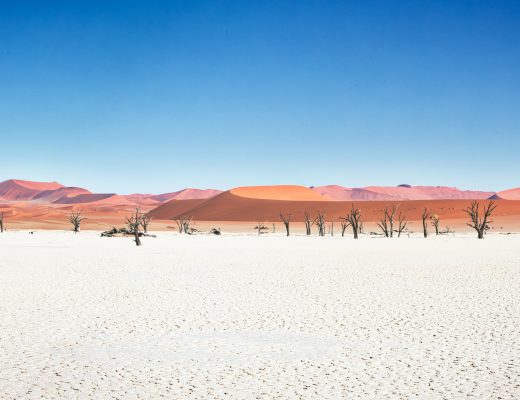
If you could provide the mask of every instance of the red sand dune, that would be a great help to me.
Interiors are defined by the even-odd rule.
[[[63,187],[64,186],[56,182],[36,182],[12,179],[0,183],[0,198],[8,201],[31,200],[42,191],[55,190]]]
[[[203,189],[187,188],[182,190],[174,192],[167,193],[151,196],[151,199],[162,203],[171,200],[175,199],[179,200],[198,199],[207,199],[215,196],[223,192],[215,189]]]
[[[361,200],[374,201],[388,200],[388,196],[374,192],[361,188],[348,188],[336,185],[327,185],[329,186],[314,187],[310,188],[327,198],[333,201],[357,201]]]
[[[155,219],[160,219],[167,220],[177,216],[182,216],[194,209],[198,206],[209,200],[205,199],[199,199],[177,200],[173,199],[151,210],[148,214]]]
[[[137,205],[153,205],[157,206],[161,203],[157,201],[152,198],[156,195],[150,194],[132,194],[128,195],[120,195],[127,200],[131,203]]]
[[[462,199],[487,199],[493,196],[493,192],[461,190],[452,187],[432,186],[418,186],[402,185],[394,187],[371,186],[360,188],[350,188],[334,185],[313,187],[313,190],[335,201],[356,201],[360,200],[373,201],[408,200],[439,200]]]
[[[307,187],[294,185],[278,185],[274,186],[262,186],[240,187],[228,191],[233,195],[244,198],[271,200],[296,201],[327,201],[327,198]]]
[[[296,222],[304,221],[304,213],[309,212],[313,219],[319,211],[325,213],[327,221],[339,221],[352,207],[353,202],[333,201],[291,201],[249,198],[235,195],[231,190],[211,199],[197,203],[175,200],[168,202],[153,210],[148,213],[158,220],[181,216],[188,216],[200,221],[279,221],[279,213],[292,214],[292,220]],[[470,205],[471,200],[414,200],[410,201],[363,201],[355,202],[356,207],[361,208],[364,221],[369,222],[377,221],[382,215],[385,207],[398,206],[400,211],[411,221],[418,221],[425,207],[438,215],[444,223],[456,220],[458,225],[463,225],[467,217],[463,209]],[[517,225],[520,225],[520,201],[511,201],[499,200],[495,220],[499,223],[503,220],[518,220]]]
[[[85,189],[74,187],[63,187],[58,189],[52,190],[45,190],[39,193],[31,199],[34,201],[52,203],[57,201],[57,200],[69,198],[84,194],[91,194],[91,192]]]
[[[514,188],[516,189],[511,189],[502,191],[497,193],[496,197],[500,199],[511,200],[520,200],[520,188]]]
[[[110,194],[94,194],[91,193],[87,194],[81,194],[74,197],[65,197],[58,200],[52,204],[82,204],[87,203],[91,204],[93,203],[109,205],[131,205],[132,203],[128,200],[122,196],[117,195],[112,193]]]

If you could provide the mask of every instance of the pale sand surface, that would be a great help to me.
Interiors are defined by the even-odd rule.
[[[0,235],[0,399],[140,399],[470,399],[519,399],[520,391],[520,235],[490,235],[482,241],[469,237],[379,239],[364,237],[359,240],[338,237],[228,236],[184,236],[160,231],[158,239],[143,238],[144,246],[137,249],[128,238],[99,238],[95,232],[52,232],[8,232]]]

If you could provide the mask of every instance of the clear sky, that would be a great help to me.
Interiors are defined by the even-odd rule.
[[[348,186],[415,184],[494,190],[520,186],[520,1],[302,1],[48,1],[0,1],[0,179],[54,180],[103,192],[164,192],[186,187],[229,188],[233,186],[288,183],[308,185],[337,184]]]

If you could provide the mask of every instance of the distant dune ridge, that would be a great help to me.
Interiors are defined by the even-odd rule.
[[[494,192],[462,190],[453,187],[431,186],[421,186],[401,185],[393,187],[370,186],[362,188],[350,188],[334,185],[328,185],[330,186],[312,187],[313,190],[335,201],[379,201],[402,200],[430,200],[479,199],[487,199],[494,195]]]
[[[520,188],[515,188],[517,189],[512,189],[503,191],[496,193],[493,197],[497,199],[512,200],[520,200]]]
[[[31,200],[43,191],[50,191],[59,189],[64,186],[56,182],[35,182],[11,179],[0,183],[0,198],[9,201]]]
[[[221,190],[211,189],[197,189],[191,188],[169,193],[161,194],[141,194],[119,195],[115,193],[93,193],[86,189],[75,187],[67,187],[56,182],[38,182],[12,179],[0,183],[0,200],[12,202],[25,201],[37,203],[62,204],[88,204],[123,205],[158,205],[166,201],[174,199],[184,200],[191,199],[206,199],[221,193]]]

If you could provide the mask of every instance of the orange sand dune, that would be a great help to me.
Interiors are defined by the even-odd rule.
[[[52,203],[57,201],[63,199],[71,198],[83,194],[91,194],[91,192],[85,189],[74,187],[63,187],[58,189],[50,190],[46,190],[42,191],[32,198],[32,200],[42,202]]]
[[[36,182],[12,179],[0,183],[0,198],[8,201],[29,200],[43,191],[55,190],[63,187],[64,186],[56,182]]]
[[[292,214],[292,221],[304,221],[304,212],[309,212],[313,219],[320,210],[325,213],[327,221],[339,221],[352,207],[353,202],[329,201],[289,201],[249,198],[238,196],[229,191],[220,195],[197,204],[180,201],[170,201],[151,211],[150,214],[156,219],[168,219],[179,216],[188,216],[200,221],[279,221],[279,213]],[[398,206],[400,211],[411,221],[420,220],[422,212],[425,208],[437,214],[443,221],[448,220],[455,221],[457,225],[464,225],[467,217],[463,210],[470,205],[471,200],[415,200],[413,201],[365,201],[355,202],[356,207],[361,208],[364,221],[373,222],[380,219],[386,207]],[[496,222],[507,221],[520,227],[520,201],[511,201],[499,200],[495,218]]]
[[[497,198],[508,200],[520,200],[520,188],[514,188],[516,189],[511,189],[503,191],[497,193]]]
[[[127,200],[131,203],[138,205],[153,205],[157,206],[161,203],[156,200],[152,198],[156,195],[150,194],[132,194],[128,195],[122,195],[120,196]]]
[[[159,219],[168,220],[173,217],[186,215],[186,213],[190,212],[198,206],[209,200],[205,199],[199,199],[177,200],[174,199],[155,208],[151,210],[148,214],[155,219]]]
[[[94,194],[91,193],[87,194],[82,194],[72,197],[65,197],[58,200],[52,204],[78,204],[91,203],[117,205],[132,205],[133,203],[121,196],[114,194]]]
[[[277,185],[275,186],[259,186],[241,187],[233,189],[229,191],[233,195],[244,198],[271,200],[296,201],[327,201],[327,198],[307,187],[294,185]]]
[[[151,198],[159,202],[164,202],[175,199],[177,200],[200,199],[204,199],[211,198],[223,192],[215,189],[202,189],[188,188],[179,191],[157,195],[152,196]]]

